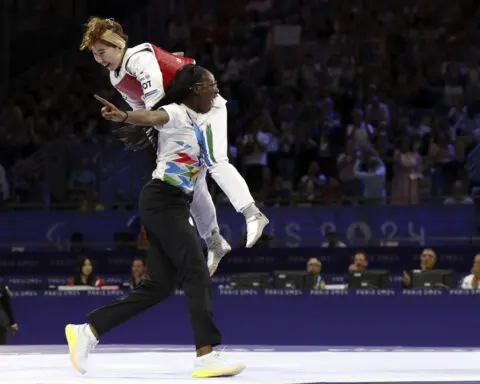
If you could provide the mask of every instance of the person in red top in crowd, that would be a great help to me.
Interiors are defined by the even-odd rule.
[[[79,259],[76,270],[75,275],[67,280],[67,286],[88,286],[100,288],[105,284],[103,280],[98,277],[94,275],[92,261],[87,258],[83,257]]]
[[[156,106],[164,96],[170,82],[177,71],[185,65],[195,63],[193,59],[185,57],[181,54],[172,54],[150,43],[145,43],[132,47],[127,47],[128,40],[121,25],[116,20],[93,17],[87,23],[80,50],[89,50],[93,53],[95,60],[110,72],[110,82],[133,110],[144,109],[156,109]],[[216,210],[209,192],[206,180],[206,169],[227,196],[237,212],[241,212],[246,219],[247,235],[246,248],[252,247],[262,235],[264,228],[269,222],[256,206],[247,184],[236,168],[228,161],[227,114],[226,100],[218,94],[212,108],[205,116],[209,122],[205,129],[210,154],[199,174],[190,208],[190,213],[195,221],[199,235],[205,240],[208,248],[208,266],[211,275],[215,272],[221,259],[231,250],[230,245],[220,234],[216,216]],[[133,133],[138,140],[130,149],[137,150],[151,145],[157,150],[158,132],[151,127],[143,130],[133,126]],[[185,143],[177,141],[179,158],[174,161],[180,165],[184,162],[182,155]]]

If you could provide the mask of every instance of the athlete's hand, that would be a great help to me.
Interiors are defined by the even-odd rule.
[[[102,117],[108,120],[116,122],[123,122],[127,119],[128,115],[126,112],[122,111],[116,107],[116,106],[105,99],[97,95],[93,95],[98,101],[104,105],[101,110]]]

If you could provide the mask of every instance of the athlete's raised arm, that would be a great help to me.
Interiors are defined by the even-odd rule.
[[[123,111],[107,100],[97,95],[93,96],[104,105],[101,110],[102,117],[107,120],[116,122],[132,124],[145,126],[148,125],[154,126],[167,124],[169,120],[169,116],[167,112],[162,109],[149,111],[151,110]]]

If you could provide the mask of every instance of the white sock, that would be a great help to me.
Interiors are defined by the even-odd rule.
[[[205,238],[205,241],[208,247],[210,248],[210,246],[217,242],[220,242],[221,240],[221,236],[219,231],[217,230],[219,229],[215,229],[213,230],[212,230],[209,237]]]
[[[91,329],[89,324],[85,324],[84,327],[84,332],[88,338],[92,341],[98,341],[94,334],[93,333]]]
[[[196,359],[201,361],[208,358],[209,357],[215,352],[213,351],[211,352],[210,352],[207,354],[203,355],[199,357],[196,357],[198,358]]]
[[[248,218],[256,215],[256,214],[261,213],[257,206],[256,207],[255,203],[253,203],[249,205],[242,209],[242,213],[248,220]]]

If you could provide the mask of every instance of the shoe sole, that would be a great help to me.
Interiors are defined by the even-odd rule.
[[[232,368],[227,370],[218,371],[210,370],[203,370],[194,371],[192,375],[192,378],[203,378],[226,377],[231,377],[235,376],[239,374],[245,369],[245,365],[237,365]]]
[[[86,373],[85,370],[82,370],[77,363],[75,354],[76,340],[75,330],[73,325],[67,325],[65,328],[65,334],[69,349],[69,354],[70,360],[72,364],[77,371],[83,375]]]

